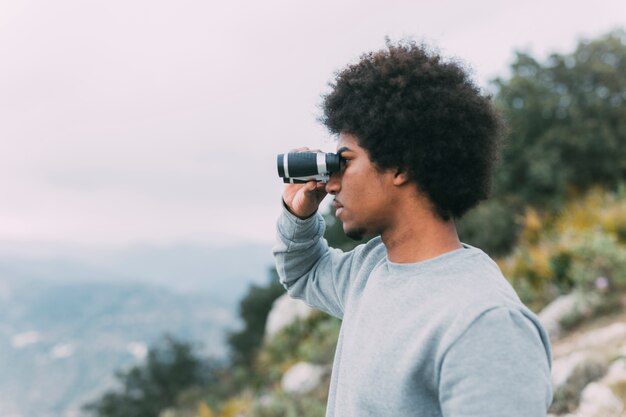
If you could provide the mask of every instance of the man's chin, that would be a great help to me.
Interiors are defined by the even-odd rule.
[[[362,240],[365,235],[366,231],[363,229],[350,229],[344,231],[347,237],[353,240],[358,241]]]

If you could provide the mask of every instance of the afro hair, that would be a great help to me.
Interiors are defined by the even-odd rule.
[[[334,134],[347,133],[357,136],[360,146],[367,150],[370,158],[380,169],[398,169],[407,172],[410,179],[431,201],[437,214],[444,220],[458,218],[488,196],[503,129],[501,118],[494,108],[490,97],[482,94],[460,63],[443,60],[441,56],[412,41],[403,41],[394,45],[387,41],[386,49],[362,55],[358,62],[337,73],[334,82],[330,83],[331,91],[323,97],[321,122]]]

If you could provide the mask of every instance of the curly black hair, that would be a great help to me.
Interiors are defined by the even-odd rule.
[[[489,195],[492,177],[503,129],[503,122],[493,105],[490,97],[482,94],[461,64],[453,61],[445,61],[440,55],[413,41],[402,41],[394,45],[387,41],[386,49],[362,55],[358,62],[337,73],[334,82],[330,83],[331,92],[323,96],[321,122],[334,134],[345,133],[354,134],[379,169],[395,168],[407,171],[410,179],[431,201],[437,214],[444,220],[458,218]]]

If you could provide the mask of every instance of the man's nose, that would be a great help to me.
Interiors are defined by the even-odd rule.
[[[327,193],[334,195],[338,193],[340,191],[341,185],[341,173],[339,172],[335,172],[331,173],[329,181],[327,183],[325,188]]]

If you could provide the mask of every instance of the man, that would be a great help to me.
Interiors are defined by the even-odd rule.
[[[524,306],[492,260],[480,250],[459,242],[454,221],[488,195],[502,125],[488,98],[483,96],[460,65],[445,60],[425,47],[410,43],[388,44],[384,50],[362,56],[360,61],[339,73],[323,103],[325,125],[339,137],[338,148],[345,165],[325,184],[310,183],[284,186],[283,199],[285,209],[278,222],[278,239],[274,250],[279,277],[292,296],[343,320],[333,368],[326,416],[344,417],[391,416],[432,416],[519,417],[545,416],[552,397],[550,378],[551,352],[548,337],[535,315]],[[347,253],[329,247],[323,238],[324,220],[316,210],[327,192],[334,196],[333,206],[346,234],[351,237],[378,236]]]

